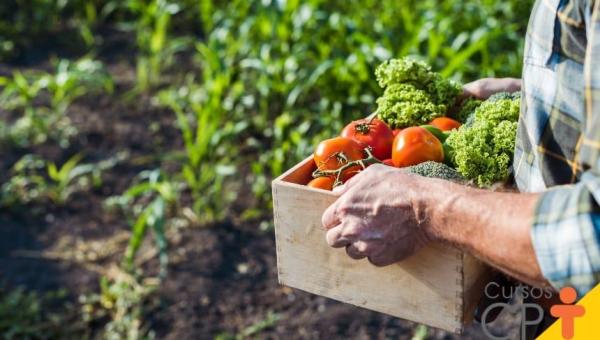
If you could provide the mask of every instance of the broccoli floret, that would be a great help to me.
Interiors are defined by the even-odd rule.
[[[385,89],[383,95],[377,100],[379,117],[394,128],[400,128],[428,123],[431,119],[447,114],[448,108],[454,105],[456,98],[461,91],[461,87],[452,81],[442,78],[440,74],[431,71],[431,69],[426,63],[409,58],[393,59],[383,62],[375,71],[379,85]]]
[[[465,178],[456,170],[443,163],[436,162],[432,161],[429,161],[405,168],[409,173],[431,178],[438,178],[460,183],[465,181]]]
[[[487,101],[493,102],[495,101],[507,99],[510,100],[516,100],[514,99],[520,100],[521,96],[521,91],[517,91],[512,93],[510,92],[501,92],[494,94],[487,99]]]

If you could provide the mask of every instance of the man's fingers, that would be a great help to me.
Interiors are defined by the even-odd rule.
[[[334,188],[333,191],[336,194],[340,196],[337,201],[328,208],[324,213],[322,217],[322,224],[325,229],[330,229],[341,223],[341,218],[339,215],[339,206],[342,204],[340,200],[343,195],[348,194],[349,190],[356,186],[367,174],[368,171],[373,171],[374,169],[369,170],[370,168],[379,166],[383,167],[383,165],[373,164],[371,167],[364,170],[351,178],[344,184],[339,187]]]
[[[322,224],[325,229],[331,229],[341,224],[341,220],[338,213],[337,208],[339,199],[330,206],[326,209],[322,216]]]
[[[365,254],[358,250],[354,244],[350,244],[346,246],[346,252],[349,257],[353,259],[358,260],[365,258],[366,256]]]
[[[329,246],[336,248],[343,247],[356,241],[359,237],[358,231],[359,225],[347,220],[342,223],[330,229],[326,233],[326,240]],[[361,250],[360,246],[358,249]]]
[[[464,99],[472,97],[475,98],[479,98],[482,96],[481,89],[480,90],[481,85],[475,82],[474,82],[464,85],[463,90],[463,94],[462,96]]]
[[[328,230],[326,234],[326,241],[328,245],[335,248],[339,248],[344,247],[352,243],[352,241],[347,237],[343,236],[343,225],[339,225],[335,227]]]
[[[368,261],[372,264],[378,267],[382,267],[385,266],[390,265],[396,262],[392,259],[390,259],[390,258],[380,254],[375,254],[377,255],[370,256],[368,257]]]

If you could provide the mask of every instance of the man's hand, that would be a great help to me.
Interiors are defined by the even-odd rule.
[[[463,88],[463,97],[473,97],[482,100],[489,98],[492,95],[499,92],[513,92],[521,90],[521,80],[514,78],[483,78],[466,84]]]
[[[367,257],[373,264],[383,266],[405,259],[414,254],[431,240],[441,241],[468,251],[501,271],[522,281],[539,287],[548,285],[538,265],[530,234],[534,209],[539,194],[502,193],[477,189],[439,179],[427,178],[407,173],[401,169],[380,165],[372,165],[348,181],[341,190],[341,195],[336,202],[325,211],[321,221],[327,230],[326,237],[327,243],[333,247],[345,247],[349,256],[356,259]]]
[[[349,256],[355,259],[360,259],[366,257],[375,265],[382,266],[391,264],[409,257],[425,245],[428,239],[424,226],[423,216],[418,215],[418,202],[414,199],[415,190],[421,177],[408,174],[398,169],[381,165],[373,165],[354,177],[344,185],[341,197],[325,211],[321,222],[327,230],[326,239],[329,245],[333,247],[345,247]]]

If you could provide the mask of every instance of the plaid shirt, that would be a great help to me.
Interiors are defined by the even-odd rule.
[[[581,296],[600,282],[600,0],[537,0],[530,19],[526,40],[523,74],[523,94],[522,113],[519,124],[514,162],[515,180],[521,192],[542,192],[536,210],[532,232],[532,238],[538,261],[544,275],[555,287],[574,286]]]

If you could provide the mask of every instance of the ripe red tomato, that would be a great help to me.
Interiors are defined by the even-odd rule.
[[[343,137],[335,137],[335,138],[324,140],[318,145],[314,153],[314,160],[319,170],[336,170],[349,162],[364,159],[364,146],[352,139]],[[362,170],[362,168],[358,165],[356,165],[344,170],[341,176],[342,183]]]
[[[343,130],[341,134],[342,137],[350,138],[366,146],[370,146],[375,157],[380,160],[386,159],[390,157],[394,136],[392,130],[383,121],[376,119],[363,119],[351,122]]]
[[[428,124],[435,127],[443,131],[449,131],[454,129],[458,129],[461,125],[461,123],[453,119],[446,117],[439,117],[434,119]]]
[[[403,130],[401,129],[395,129],[392,131],[394,138]]]
[[[393,160],[391,159],[385,159],[387,160],[383,160],[382,163],[382,164],[394,167]]]
[[[421,127],[410,127],[401,131],[395,139],[393,145],[392,158],[393,162],[396,167],[404,167],[418,164],[427,161],[444,162],[444,153],[442,143],[429,131]]]
[[[333,187],[335,180],[333,177],[317,177],[310,181],[307,185],[307,186],[320,189],[331,191]]]

